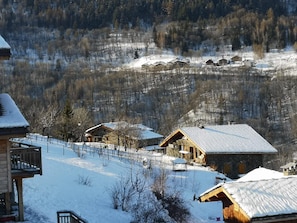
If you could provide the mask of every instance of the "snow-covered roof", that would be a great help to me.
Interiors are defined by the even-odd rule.
[[[0,129],[6,128],[10,128],[25,127],[25,128],[29,127],[29,123],[27,121],[23,116],[19,109],[12,98],[8,94],[4,93],[0,95]]]
[[[0,34],[0,50],[1,48],[4,49],[11,49],[10,45],[6,42],[2,36]]]
[[[232,197],[246,214],[251,218],[289,214],[297,213],[297,192],[296,188],[297,182],[297,177],[284,177],[280,178],[261,180],[254,181],[228,182],[222,185],[222,186]]]
[[[126,122],[122,121],[118,122],[114,122],[102,123],[86,130],[86,133],[90,132],[102,126],[106,127],[113,130],[116,130],[122,127],[130,127],[139,129],[141,134],[140,138],[145,140],[146,139],[152,139],[159,138],[163,138],[163,135],[161,135],[157,133],[152,131],[153,129],[142,124],[130,124]]]
[[[237,180],[237,182],[246,181],[253,181],[258,180],[273,179],[280,178],[284,177],[283,173],[282,173],[278,171],[273,170],[261,167],[259,167],[249,172]]]
[[[282,169],[296,168],[297,164],[296,162],[291,162],[289,163],[288,163],[280,167]]]
[[[250,154],[261,153],[275,153],[278,151],[270,144],[252,128],[246,124],[234,124],[230,125],[220,125],[200,127],[186,127],[179,129],[184,135],[186,137],[194,143],[206,153],[208,154],[217,153],[235,154],[242,153]]]
[[[210,196],[216,196],[214,191],[219,190],[219,194],[223,190],[226,195],[239,205],[240,208],[251,218],[256,218],[265,217],[288,214],[297,214],[297,192],[296,188],[297,182],[297,176],[292,176],[288,177],[279,172],[260,167],[251,171],[243,177],[235,181],[230,181],[218,184],[201,194],[200,197],[206,196],[208,194],[213,194]]]

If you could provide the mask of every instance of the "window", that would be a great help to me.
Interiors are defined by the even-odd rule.
[[[245,162],[241,161],[238,166],[238,173],[241,174],[245,174],[246,172],[246,166]]]
[[[229,163],[224,163],[223,173],[226,174],[230,174],[232,170],[232,166],[231,163],[227,162]]]
[[[190,159],[193,159],[194,157],[194,148],[192,147],[190,147],[190,157],[191,155]]]

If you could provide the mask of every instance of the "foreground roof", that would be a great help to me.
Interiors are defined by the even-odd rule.
[[[166,144],[170,138],[179,133],[180,133],[189,139],[193,143],[203,151],[207,154],[225,153],[226,154],[236,154],[240,153],[251,154],[276,153],[278,151],[252,128],[246,124],[233,124],[231,125],[220,125],[200,127],[186,127],[178,129],[164,140],[161,146],[166,146]]]
[[[285,177],[286,176],[269,179],[259,180],[244,181],[246,180],[238,181],[233,181],[220,184],[207,191],[200,195],[200,199],[206,196],[206,197],[210,194],[215,197],[216,192],[214,191],[222,192],[234,203],[235,203],[244,211],[247,216],[251,219],[284,215],[288,215],[297,214],[297,192],[296,188],[297,182],[297,176]]]
[[[29,123],[27,121],[23,116],[19,109],[12,98],[7,94],[0,94],[0,135],[22,134],[24,134],[28,132]]]

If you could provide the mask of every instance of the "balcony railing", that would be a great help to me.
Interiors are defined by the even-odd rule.
[[[58,211],[57,214],[57,222],[60,223],[87,223],[87,221],[81,218],[76,214],[72,211]]]
[[[32,176],[30,175],[38,174],[42,175],[42,166],[41,151],[41,147],[36,147],[28,144],[20,143],[13,143],[10,151],[11,159],[11,166],[12,176],[19,175],[27,175]]]

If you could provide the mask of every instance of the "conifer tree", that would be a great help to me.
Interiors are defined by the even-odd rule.
[[[63,140],[64,140],[68,141],[72,136],[72,129],[71,129],[73,125],[72,126],[73,110],[70,102],[67,98],[62,114],[62,127],[61,132]]]

